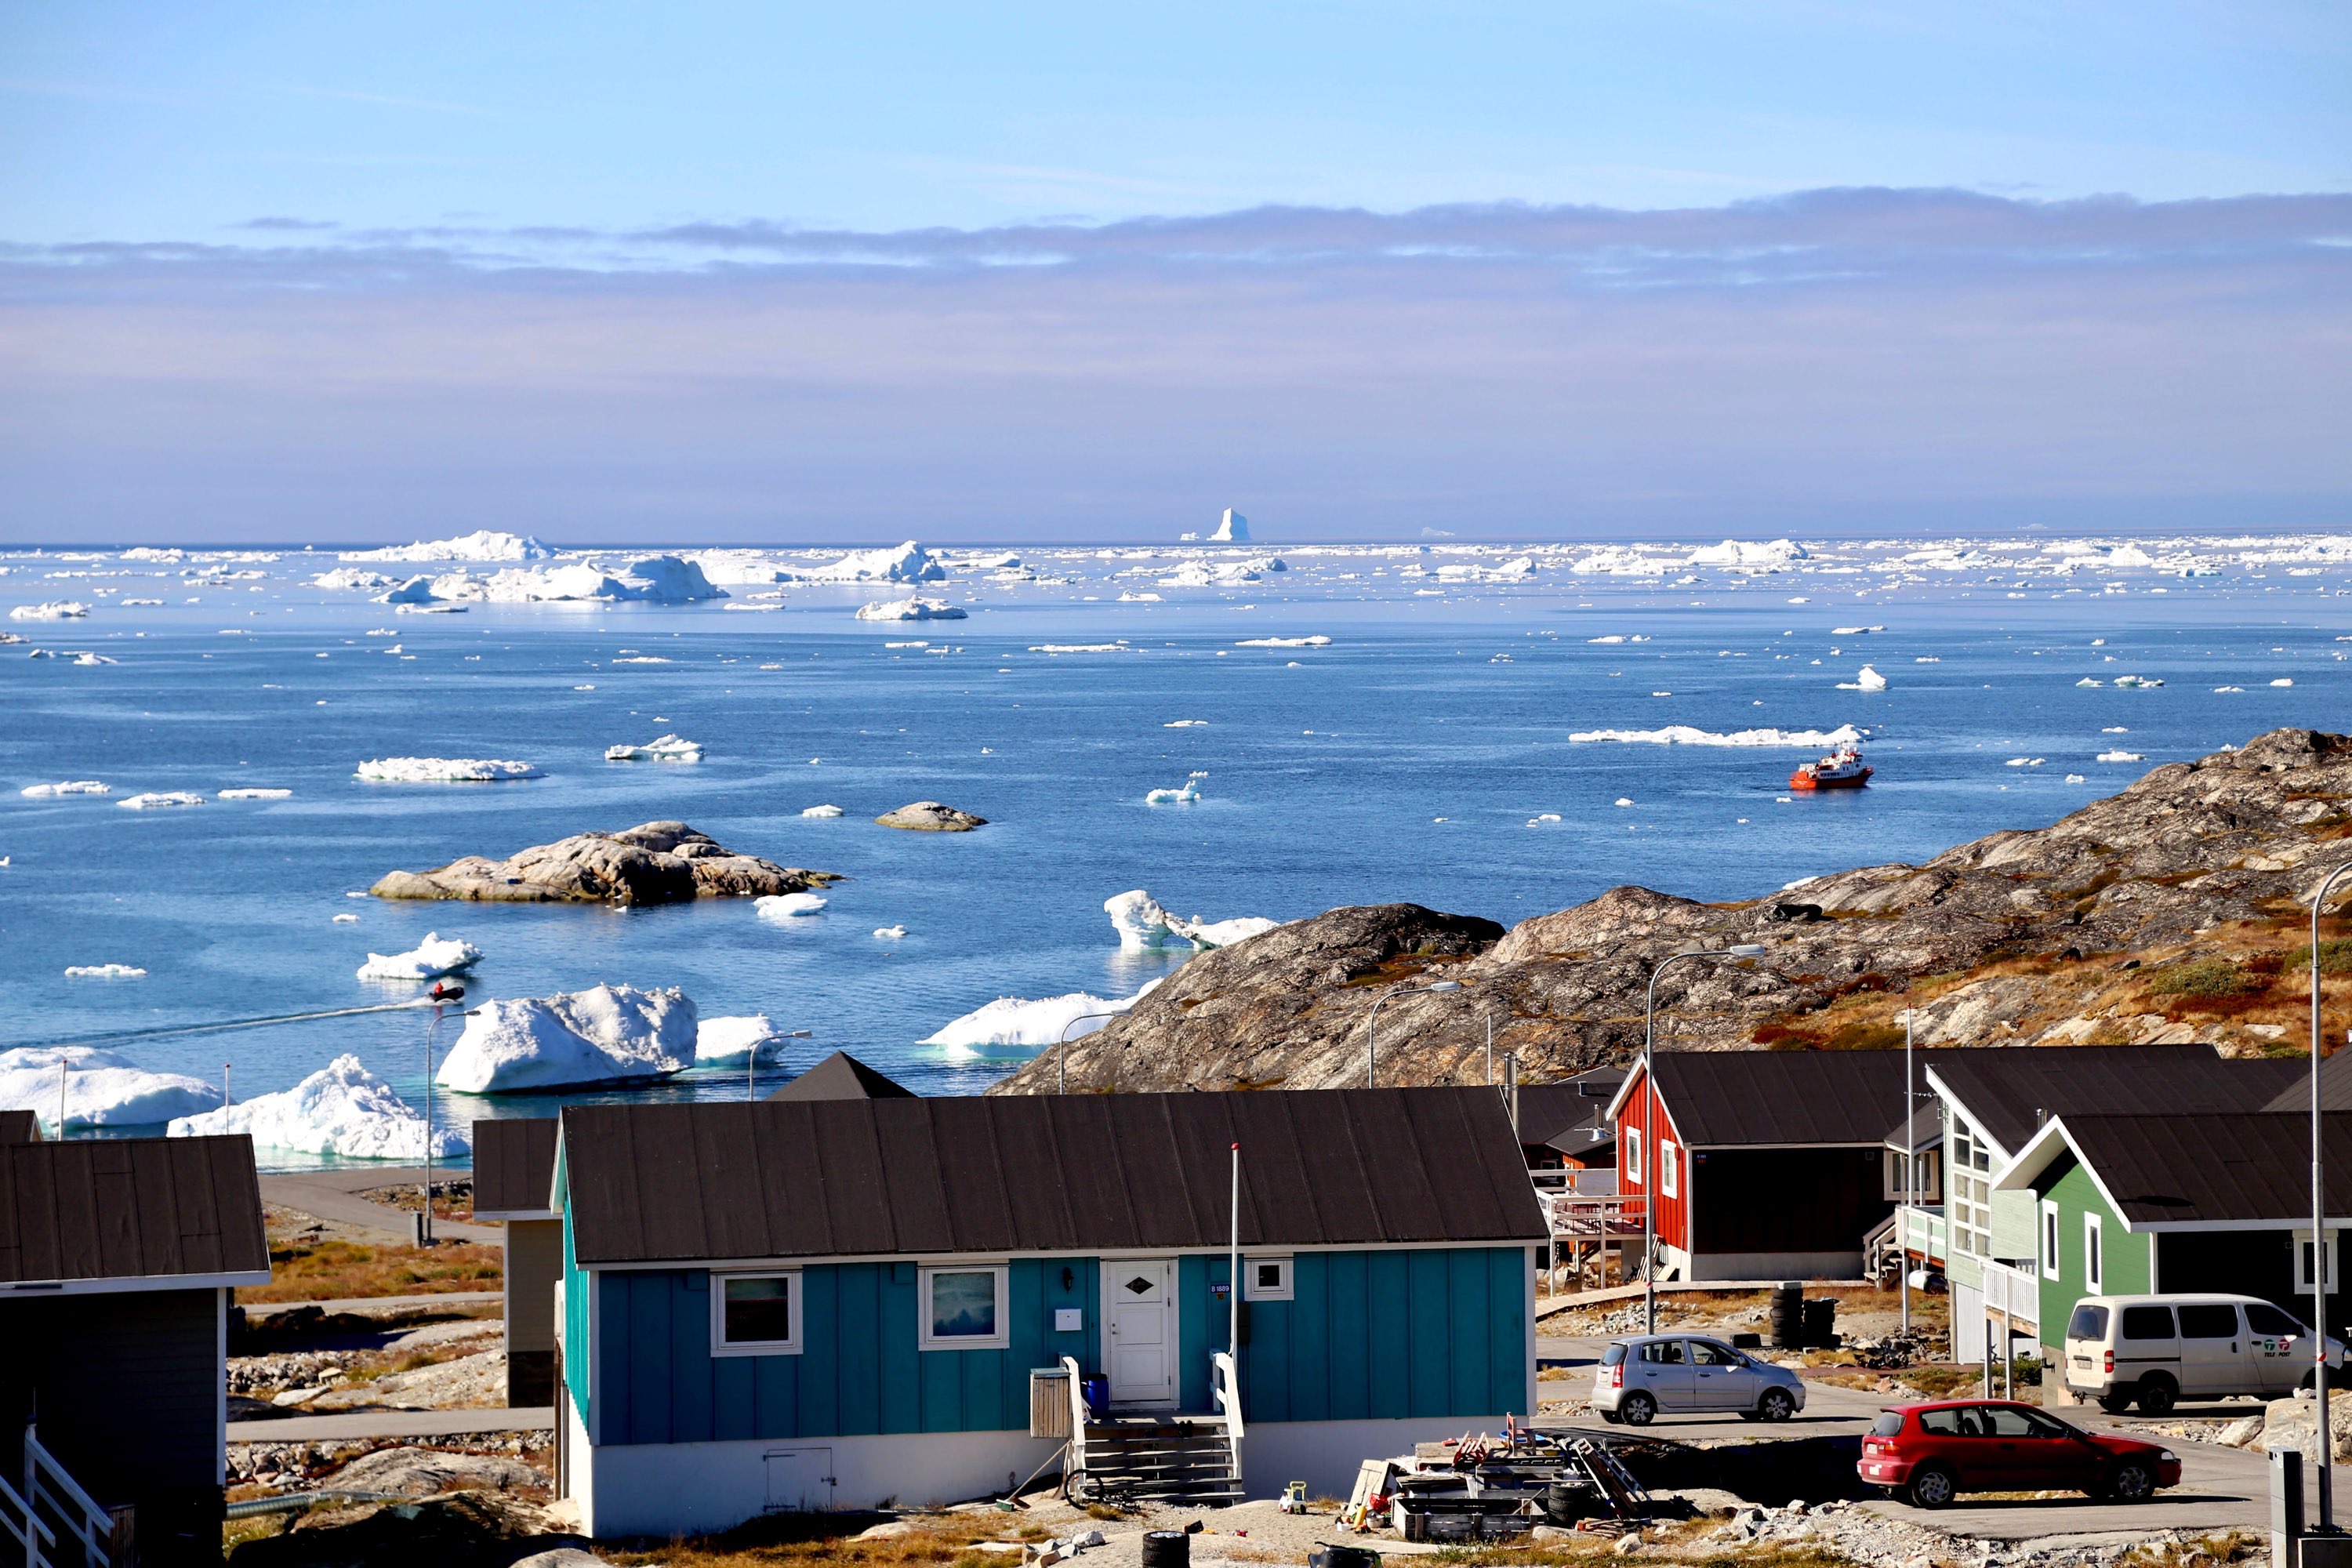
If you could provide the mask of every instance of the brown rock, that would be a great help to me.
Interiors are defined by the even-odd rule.
[[[963,832],[986,825],[987,819],[933,801],[918,801],[883,815],[875,820],[881,826],[919,831]]]
[[[656,821],[616,833],[585,833],[519,851],[503,862],[470,855],[427,872],[393,871],[370,889],[377,898],[532,902],[573,901],[631,905],[681,901],[705,896],[757,896],[803,891],[840,879],[836,873],[783,867],[726,848],[680,821]]]

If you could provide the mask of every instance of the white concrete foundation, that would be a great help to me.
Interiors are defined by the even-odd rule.
[[[1245,1492],[1252,1499],[1276,1497],[1288,1481],[1305,1480],[1310,1496],[1349,1497],[1363,1460],[1412,1453],[1414,1444],[1458,1437],[1471,1432],[1500,1433],[1507,1417],[1499,1413],[1486,1415],[1247,1425],[1241,1447]]]

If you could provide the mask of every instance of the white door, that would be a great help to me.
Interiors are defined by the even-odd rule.
[[[767,1511],[824,1512],[832,1508],[834,1478],[829,1447],[770,1450],[764,1455]]]
[[[1105,1341],[1104,1361],[1113,1405],[1172,1405],[1177,1398],[1177,1341],[1176,1265],[1174,1259],[1114,1260],[1103,1261],[1101,1286]]]

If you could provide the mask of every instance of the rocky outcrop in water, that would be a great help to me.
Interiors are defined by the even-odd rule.
[[[1491,921],[1402,904],[1339,909],[1193,958],[1123,1016],[1069,1046],[1072,1083],[1137,1089],[1348,1086],[1363,1082],[1367,1023],[1375,999],[1396,990],[1379,1016],[1382,1083],[1484,1081],[1488,1023],[1496,1054],[1513,1050],[1539,1080],[1632,1056],[1642,1045],[1645,990],[1656,962],[1687,944],[1765,943],[1768,956],[1750,964],[1689,959],[1665,971],[1658,984],[1662,1048],[1864,1047],[1900,1044],[1900,1008],[1916,1004],[1918,1037],[1943,1045],[2200,1039],[2252,1051],[2286,1033],[2263,1009],[2287,1019],[2308,997],[2285,958],[2325,869],[2352,856],[2352,736],[2283,729],[2193,763],[2170,764],[2046,827],[1997,832],[1915,865],[1889,864],[1848,870],[1747,901],[1708,904],[1632,886],[1504,930]],[[998,1086],[1002,1092],[1050,1091],[1051,1054]],[[1459,983],[1452,992],[1406,994],[1438,978]]]
[[[955,832],[970,831],[987,824],[987,819],[935,801],[919,801],[886,813],[875,820],[881,826],[916,831]]]
[[[391,871],[369,890],[383,899],[534,902],[573,901],[634,905],[679,901],[708,896],[763,896],[805,891],[840,879],[837,873],[786,867],[726,848],[681,821],[656,821],[617,833],[584,833],[520,851],[503,861],[472,855],[427,872]]]

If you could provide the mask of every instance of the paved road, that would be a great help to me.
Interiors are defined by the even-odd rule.
[[[421,1167],[352,1168],[261,1175],[258,1183],[263,1201],[373,1233],[392,1244],[406,1244],[412,1224],[407,1212],[368,1201],[356,1194],[369,1189],[423,1182],[425,1173]],[[496,1243],[503,1237],[502,1228],[436,1217],[435,1233],[439,1238]]]
[[[345,1312],[363,1315],[397,1313],[415,1310],[454,1310],[503,1303],[503,1293],[497,1291],[457,1291],[371,1298],[253,1303],[238,1302],[248,1319],[259,1319],[300,1308],[316,1307],[329,1313]]]
[[[451,1436],[489,1432],[552,1430],[554,1415],[552,1406],[502,1409],[427,1410],[394,1410],[299,1416],[228,1423],[226,1442],[345,1440],[404,1436]]]

